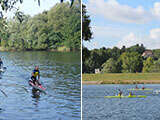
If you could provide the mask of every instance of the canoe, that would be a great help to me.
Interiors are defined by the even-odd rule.
[[[106,98],[146,98],[148,96],[138,95],[134,95],[130,96],[103,96]]]

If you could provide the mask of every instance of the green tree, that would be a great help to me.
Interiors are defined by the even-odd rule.
[[[92,34],[90,25],[91,19],[90,21],[90,16],[88,15],[87,14],[86,6],[83,4],[82,5],[82,39],[86,41],[90,41],[91,37],[92,39]]]
[[[48,11],[44,11],[44,12],[33,17],[27,16],[25,16],[26,19],[21,23],[19,23],[17,19],[9,20],[8,23],[8,33],[3,41],[1,41],[1,46],[5,48],[20,50],[45,50],[52,49],[56,50],[60,47],[66,47],[74,51],[76,51],[80,50],[81,42],[81,19],[80,21],[81,15],[81,11],[80,7],[81,7],[78,1],[77,2],[75,1],[71,9],[69,2],[64,3],[60,4],[56,4],[52,9]]]
[[[152,64],[151,68],[150,72],[160,72],[160,59],[159,59],[155,61],[154,60],[153,66]]]
[[[143,72],[151,72],[153,68],[152,68],[154,64],[154,61],[152,57],[148,57],[144,62],[143,65],[144,63]]]
[[[122,64],[122,72],[131,72],[132,73],[137,72],[141,72],[143,66],[142,57],[141,55],[136,52],[126,52],[124,53],[120,56],[120,57]]]
[[[102,68],[101,72],[104,73],[117,73],[118,72],[117,69],[117,62],[112,58],[111,58],[105,62],[102,66]]]

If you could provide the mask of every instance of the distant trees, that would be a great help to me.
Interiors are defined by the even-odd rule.
[[[120,58],[122,62],[122,72],[132,72],[130,73],[141,72],[142,71],[143,63],[142,59],[143,61],[141,54],[139,54],[136,52],[124,52],[120,57]]]
[[[144,72],[151,72],[152,70],[153,64],[154,66],[154,62],[153,58],[149,57],[144,61],[143,73]]]
[[[103,73],[114,73],[127,72],[131,73],[140,72],[160,72],[160,50],[158,49],[153,51],[154,56],[152,57],[148,57],[147,59],[142,57],[143,52],[146,50],[144,46],[142,45],[135,45],[128,48],[127,48],[124,46],[120,49],[116,47],[110,48],[104,48],[89,50],[87,48],[83,47],[83,69],[83,73],[94,73],[94,70],[98,68],[102,70],[100,71]]]
[[[104,73],[117,73],[118,72],[117,65],[117,61],[116,61],[112,58],[111,58],[108,60],[103,64],[102,63],[102,68],[101,72]]]

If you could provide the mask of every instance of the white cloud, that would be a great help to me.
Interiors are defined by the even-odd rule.
[[[127,30],[124,28],[123,28],[116,26],[93,26],[91,27],[94,34],[93,33],[93,38],[97,37],[106,38],[111,37],[116,39],[121,37],[121,36],[126,34]]]
[[[122,40],[118,42],[117,46],[121,48],[121,47],[125,45],[127,47],[129,47],[137,44],[141,44],[142,42],[135,34],[131,32],[132,33],[130,33],[122,38]]]
[[[155,28],[157,29],[152,29],[150,30],[150,34],[146,36],[138,36],[133,33],[130,33],[122,38],[123,39],[119,41],[117,45],[117,47],[121,48],[124,44],[127,48],[128,47],[138,44],[143,44],[146,48],[151,49],[160,49],[160,28]]]
[[[91,14],[100,15],[106,18],[111,20],[116,21],[127,23],[139,23],[139,24],[148,22],[148,20],[149,22],[151,17],[149,16],[152,14],[148,14],[144,9],[142,6],[139,6],[135,8],[131,7],[127,5],[123,5],[119,4],[116,0],[110,0],[106,1],[102,0],[89,0],[88,7],[88,8],[91,13]]]
[[[155,28],[157,29],[152,29],[150,32],[150,38],[152,39],[156,39],[154,40],[159,39],[160,39],[160,28]]]
[[[151,12],[153,15],[154,16],[158,18],[160,18],[160,2],[155,2],[153,8],[152,7]]]

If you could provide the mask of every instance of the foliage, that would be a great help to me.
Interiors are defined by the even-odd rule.
[[[112,58],[111,58],[105,62],[102,66],[103,69],[100,71],[103,73],[117,73],[118,72],[117,69],[117,62]]]
[[[25,20],[21,23],[20,23],[16,20],[10,20],[8,23],[9,30],[9,34],[8,39],[4,39],[4,41],[7,45],[4,46],[2,43],[1,46],[5,48],[25,50],[39,50],[56,49],[63,46],[71,50],[80,50],[81,42],[81,24],[80,17],[81,19],[80,8],[80,4],[77,2],[74,3],[71,9],[69,3],[56,4],[52,9],[48,11],[44,11],[44,12],[33,17],[27,16],[25,16]]]
[[[154,61],[152,57],[148,57],[144,62],[143,72],[151,72],[153,68],[152,68],[154,64]]]
[[[120,49],[116,47],[111,48],[107,48],[107,50],[105,47],[98,49],[88,50],[87,48],[83,47],[82,54],[83,54],[82,59],[83,67],[82,72],[85,73],[94,73],[94,70],[97,68],[101,69],[103,68],[102,65],[107,61],[110,59],[116,61],[116,71],[111,71],[114,72],[119,72],[117,73],[124,72],[142,72],[143,66],[143,62],[142,53],[146,50],[144,46],[142,45],[134,45],[136,46],[132,46],[128,48],[127,48],[124,46]],[[110,60],[110,62],[107,62],[107,66],[111,66],[113,64]],[[93,53],[94,51],[94,55]]]
[[[141,72],[143,64],[142,60],[142,56],[136,52],[126,52],[122,54],[120,58],[122,62],[123,73],[124,72],[129,72],[133,73],[137,72]]]
[[[152,64],[151,68],[150,72],[160,72],[160,58],[156,61],[154,61],[153,66]]]
[[[90,21],[90,16],[88,15],[87,14],[86,6],[82,4],[82,39],[86,41],[88,41],[92,38],[92,34],[90,25],[91,19]]]

